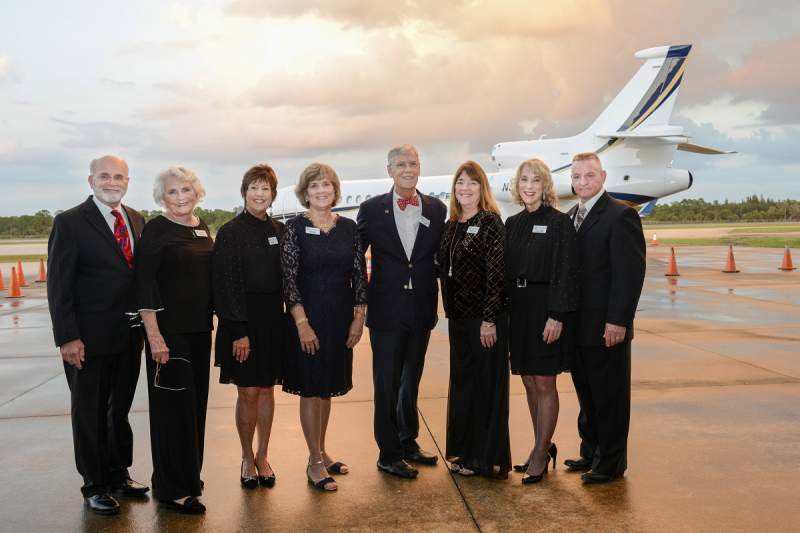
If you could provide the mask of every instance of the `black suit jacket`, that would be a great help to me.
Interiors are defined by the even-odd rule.
[[[645,244],[640,217],[635,210],[615,200],[604,192],[589,212],[577,233],[580,298],[577,335],[579,344],[585,346],[604,346],[605,323],[627,327],[626,340],[633,339],[633,322],[645,275]],[[577,205],[568,212],[574,221]]]
[[[111,229],[90,196],[85,202],[55,216],[48,244],[48,272],[47,294],[56,346],[60,346],[72,340],[81,339],[85,346],[86,356],[125,352],[131,335],[141,336],[141,328],[131,328],[128,312],[135,312],[137,308],[135,270],[129,267]],[[132,227],[134,262],[138,249],[138,243],[144,223],[142,215],[127,206],[122,206]]]
[[[374,197],[362,203],[357,216],[358,231],[365,251],[371,245],[371,277],[368,287],[367,327],[381,330],[390,330],[398,327],[402,309],[409,292],[404,288],[410,277],[413,288],[412,295],[415,312],[415,326],[432,330],[437,321],[438,289],[434,260],[442,234],[447,208],[439,199],[417,192],[420,198],[422,215],[429,221],[428,227],[420,222],[410,261],[405,253],[394,218],[393,189],[388,193]]]

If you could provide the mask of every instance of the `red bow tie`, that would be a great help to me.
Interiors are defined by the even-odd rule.
[[[416,194],[409,199],[399,198],[397,200],[398,205],[401,210],[405,210],[408,204],[415,206],[419,206],[419,199]]]

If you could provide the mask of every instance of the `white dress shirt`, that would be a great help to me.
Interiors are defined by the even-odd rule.
[[[100,211],[101,214],[108,225],[113,235],[114,233],[114,227],[116,219],[112,213],[112,208],[100,201],[94,196],[92,196],[93,201]],[[117,209],[122,215],[123,220],[127,227],[131,250],[133,253],[134,245],[134,241],[132,227],[127,215],[121,204]]]
[[[393,193],[393,201],[394,217],[397,228],[403,247],[408,259],[410,260],[412,253],[418,229],[422,210],[421,200],[418,196],[419,205],[415,206],[410,204],[406,206],[405,210],[401,210],[397,202],[400,197],[395,190]]]
[[[598,193],[589,199],[584,202],[579,202],[578,207],[580,209],[580,205],[584,205],[586,209],[586,213],[584,219],[588,215],[592,208],[603,194],[605,193],[605,189],[601,189]]]

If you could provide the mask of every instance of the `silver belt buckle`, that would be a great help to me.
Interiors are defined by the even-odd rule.
[[[527,287],[527,279],[523,278],[517,278],[516,282],[516,286],[519,288],[523,288]]]

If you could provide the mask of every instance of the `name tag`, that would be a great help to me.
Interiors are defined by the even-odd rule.
[[[430,225],[430,220],[423,216],[420,216],[419,221],[420,223],[426,227],[429,227]]]
[[[277,237],[269,237],[268,239],[268,243],[271,245],[276,245],[278,244],[278,240]]]
[[[308,226],[305,229],[306,234],[319,235],[320,235],[320,229],[316,227]]]
[[[200,229],[197,229],[193,231],[195,236],[198,237],[208,237],[208,233],[204,230]]]
[[[532,233],[538,233],[542,234],[546,233],[547,229],[548,226],[538,225],[534,225],[532,229]]]
[[[469,226],[467,229],[466,233],[469,234],[473,234],[473,235],[477,234],[480,228],[479,226]]]

